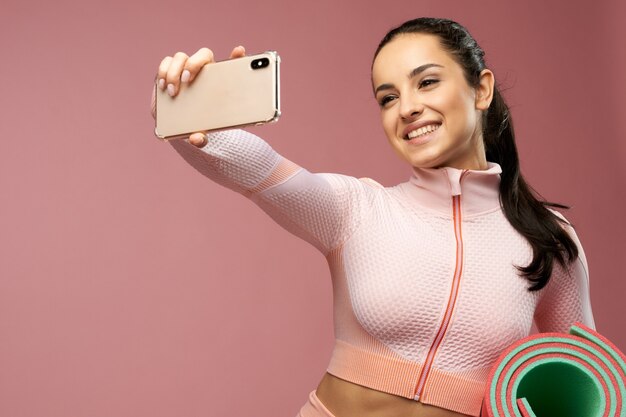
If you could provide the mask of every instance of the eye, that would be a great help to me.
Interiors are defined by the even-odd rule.
[[[435,79],[426,79],[422,81],[421,81],[419,85],[420,88],[429,86],[439,82],[439,80]]]
[[[382,98],[379,102],[380,107],[384,107],[390,102],[396,98],[394,95],[387,95],[383,97]]]

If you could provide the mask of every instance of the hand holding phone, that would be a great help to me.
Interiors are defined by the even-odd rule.
[[[178,52],[173,56],[167,56],[160,63],[155,81],[155,88],[152,89],[151,110],[152,117],[156,119],[156,92],[159,90],[166,91],[174,98],[178,92],[182,83],[190,83],[197,75],[200,70],[207,64],[215,62],[213,52],[208,48],[202,48],[190,57],[183,52]],[[201,147],[205,145],[206,141],[203,132],[197,132],[189,135],[189,142],[196,146]],[[245,48],[242,46],[236,46],[231,52],[229,59],[239,58],[245,56]]]
[[[155,133],[162,141],[190,136],[191,143],[197,146],[204,146],[205,138],[200,132],[265,123],[277,120],[279,113],[279,89],[278,71],[279,57],[274,51],[246,58],[244,47],[235,47],[230,55],[230,60],[215,63],[212,51],[204,47],[190,57],[181,52],[163,59],[159,67],[154,90],[152,108],[156,123]]]

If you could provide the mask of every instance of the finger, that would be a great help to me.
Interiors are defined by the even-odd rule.
[[[156,89],[157,87],[156,86],[152,88],[151,105],[151,111],[152,117],[156,119]]]
[[[204,65],[214,62],[214,54],[210,49],[205,47],[200,49],[190,57],[186,61],[181,77],[181,82],[192,82],[195,78]]]
[[[197,132],[192,134],[189,138],[189,142],[193,145],[200,148],[205,146],[208,142],[208,138],[207,137],[204,133],[200,132]]]
[[[168,69],[173,58],[171,56],[167,56],[160,63],[157,75],[157,83],[160,89],[164,91],[166,84],[165,80],[167,73]]]
[[[180,84],[180,80],[183,69],[188,58],[188,55],[183,52],[177,52],[173,57],[167,70],[167,73],[165,79],[166,81],[168,94],[172,97],[176,95],[179,90]]]
[[[242,46],[238,46],[234,48],[231,53],[229,59],[239,58],[245,56],[245,48]]]

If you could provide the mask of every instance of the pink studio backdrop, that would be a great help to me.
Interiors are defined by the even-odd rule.
[[[0,11],[1,151],[0,160],[0,417],[210,416],[294,416],[325,372],[333,344],[331,286],[324,258],[314,248],[285,232],[250,201],[207,180],[188,166],[169,145],[155,140],[149,108],[150,90],[158,63],[166,55],[210,46],[222,60],[234,45],[244,44],[250,53],[276,48],[283,58],[283,116],[277,125],[253,129],[282,154],[310,170],[372,177],[389,186],[407,180],[411,172],[387,146],[370,88],[369,63],[379,39],[393,26],[418,15],[454,18],[466,26],[479,41],[511,107],[524,171],[532,185],[546,198],[573,206],[566,215],[575,223],[590,263],[592,303],[598,330],[626,351],[625,312],[626,276],[620,266],[624,256],[626,152],[624,106],[626,62],[621,25],[626,15],[622,2],[554,2],[523,2],[403,1],[198,1],[79,1],[31,2],[3,0]]]

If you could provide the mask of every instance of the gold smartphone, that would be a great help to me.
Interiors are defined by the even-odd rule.
[[[166,90],[159,89],[155,82],[156,100],[156,118],[155,135],[162,140],[185,138],[194,132],[209,131],[263,124],[277,121],[280,115],[279,67],[280,57],[274,50],[265,53],[222,61],[205,65],[190,84],[181,83],[178,94],[174,97],[170,97]]]

